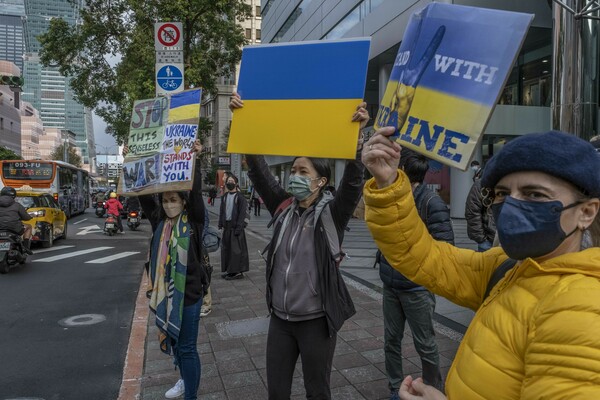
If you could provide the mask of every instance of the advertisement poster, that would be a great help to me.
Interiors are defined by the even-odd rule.
[[[375,129],[391,125],[397,128],[396,139],[400,144],[450,166],[465,170],[495,106],[521,47],[534,15],[440,3],[433,3],[411,16],[392,70],[390,78],[375,121]]]
[[[370,45],[369,37],[345,40],[286,43],[244,47],[242,57],[238,89],[245,107],[234,111],[227,152],[232,153],[339,158],[355,158],[360,123],[350,121],[358,105],[363,101]]]
[[[194,142],[198,136],[198,122],[200,110],[201,90],[197,89],[182,92],[168,97],[137,101],[134,104],[128,142],[129,152],[125,158],[119,186],[119,193],[126,195],[142,195],[168,191],[183,191],[190,190],[192,184],[195,159],[195,155],[191,152]]]

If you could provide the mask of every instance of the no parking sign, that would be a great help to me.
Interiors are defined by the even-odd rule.
[[[161,51],[168,50],[175,51],[179,51],[183,50],[182,45],[182,22],[160,22],[154,24],[155,51]]]

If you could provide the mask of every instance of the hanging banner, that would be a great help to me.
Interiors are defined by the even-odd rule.
[[[227,151],[229,153],[346,158],[355,158],[360,123],[350,121],[357,106],[363,101],[370,45],[370,38],[359,38],[334,41],[284,43],[244,47],[242,55],[238,91],[244,103],[244,107],[234,112]]]
[[[375,121],[375,129],[386,126],[394,126],[397,130],[395,137],[398,143],[428,156],[445,164],[465,170],[497,102],[533,19],[535,15],[433,2],[411,16],[398,52],[390,78]]]
[[[129,153],[125,156],[119,187],[119,193],[125,195],[142,195],[170,191],[186,191],[192,188],[195,155],[192,151],[194,142],[198,137],[198,124],[200,109],[201,89],[186,91],[167,97],[138,101],[134,102],[134,107],[128,140]]]

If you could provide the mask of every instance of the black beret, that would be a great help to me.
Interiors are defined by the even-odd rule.
[[[588,194],[592,197],[600,197],[600,155],[592,144],[573,135],[557,131],[527,134],[510,141],[495,155],[490,159],[485,168],[482,178],[482,187],[493,188],[505,176],[514,172],[527,171],[539,171],[562,179],[573,184]]]

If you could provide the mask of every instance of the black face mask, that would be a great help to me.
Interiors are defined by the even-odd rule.
[[[581,203],[577,202],[565,206],[559,201],[541,202],[517,200],[509,196],[501,203],[491,205],[500,243],[503,249],[510,258],[517,260],[522,260],[528,257],[534,258],[543,256],[552,252],[568,237],[574,233],[578,228],[567,234],[560,225],[560,217],[562,212]]]
[[[236,185],[235,183],[226,183],[226,188],[231,191],[235,189]]]

